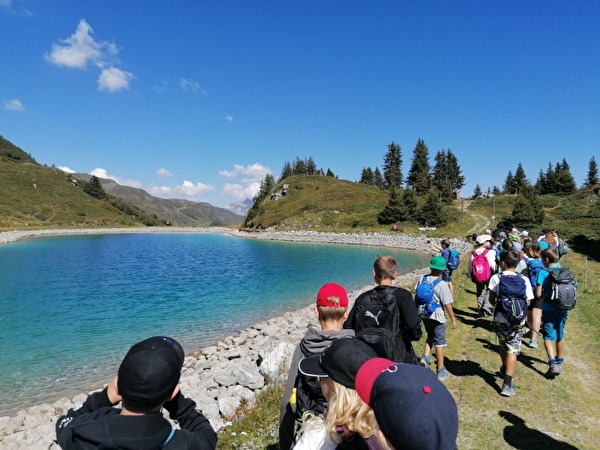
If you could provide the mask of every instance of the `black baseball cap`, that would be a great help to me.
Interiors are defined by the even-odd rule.
[[[155,336],[142,341],[132,346],[124,358],[119,368],[118,375],[118,390],[128,407],[143,409],[151,408],[159,405],[168,399],[179,381],[185,355],[182,346],[173,338],[161,336]]]
[[[302,359],[299,363],[299,371],[306,376],[321,377],[328,377],[348,388],[355,389],[355,381],[356,375],[359,369],[367,360],[377,357],[377,353],[372,348],[362,341],[354,337],[352,338],[341,338],[334,341],[321,353],[309,356]]]

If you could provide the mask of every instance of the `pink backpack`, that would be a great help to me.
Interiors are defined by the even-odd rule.
[[[490,249],[485,249],[481,254],[477,254],[474,250],[472,253],[473,257],[472,266],[472,280],[477,283],[487,283],[491,277],[491,269],[488,261],[486,256],[489,250]]]

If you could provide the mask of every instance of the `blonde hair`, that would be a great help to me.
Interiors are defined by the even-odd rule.
[[[341,443],[345,436],[338,433],[338,427],[345,426],[348,432],[360,435],[364,439],[371,437],[378,429],[373,410],[365,403],[360,398],[354,389],[347,388],[330,378],[331,386],[331,394],[327,410],[324,417],[310,416],[305,420],[302,429],[303,432],[320,426],[324,426],[326,431],[326,441],[337,444]]]
[[[319,316],[319,320],[323,322],[339,322],[345,319],[347,311],[347,307],[335,306],[317,306]]]

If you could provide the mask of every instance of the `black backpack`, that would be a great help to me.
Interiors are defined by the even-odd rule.
[[[544,281],[543,290],[543,299],[549,303],[553,304],[559,308],[567,310],[571,310],[575,307],[578,296],[577,285],[573,272],[569,269],[565,268],[556,268],[549,270],[549,274]]]
[[[327,402],[322,392],[320,382],[317,377],[309,377],[299,372],[298,374],[295,386],[296,390],[296,408],[295,415],[297,424],[302,426],[304,415],[308,412],[318,416],[322,416],[327,408]]]
[[[519,325],[526,321],[527,315],[526,286],[525,279],[520,275],[500,275],[498,290],[496,301],[496,313],[501,313],[506,320],[511,325]]]
[[[401,361],[403,356],[398,348],[398,342],[401,338],[400,314],[394,294],[396,288],[387,287],[383,289],[376,288],[367,292],[357,299],[355,305],[355,313],[352,326],[356,333],[356,337],[368,344],[380,357],[389,359],[393,361]]]

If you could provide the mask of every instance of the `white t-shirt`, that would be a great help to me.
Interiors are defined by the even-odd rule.
[[[334,450],[338,446],[326,437],[325,423],[316,423],[302,433],[300,439],[293,448],[293,450]]]

